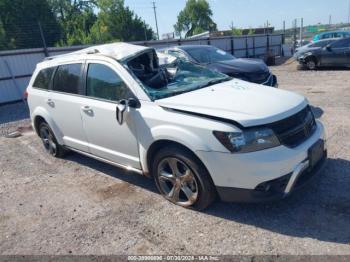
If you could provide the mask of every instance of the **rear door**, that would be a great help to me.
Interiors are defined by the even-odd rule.
[[[125,166],[141,169],[139,158],[138,144],[134,120],[136,114],[138,114],[137,109],[133,108],[128,108],[124,115],[124,122],[119,124],[116,117],[116,109],[119,102],[124,99],[135,98],[135,97],[118,72],[116,66],[106,62],[93,60],[87,63],[85,73],[86,90],[85,92],[86,96],[82,101],[81,111],[84,128],[89,144],[89,149],[92,154]]]
[[[81,114],[81,104],[82,84],[83,62],[76,62],[58,66],[53,79],[52,89],[49,95],[47,103],[49,106],[49,111],[63,138],[65,145],[86,152],[89,150],[87,140],[83,128]]]

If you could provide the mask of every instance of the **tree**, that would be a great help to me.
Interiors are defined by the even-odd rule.
[[[52,45],[60,39],[60,28],[50,7],[47,0],[33,0],[29,1],[21,0],[0,0],[0,21],[4,32],[1,33],[8,43],[7,48],[25,48],[42,47],[43,45],[38,23],[40,21],[46,40],[47,45]]]
[[[202,33],[206,31],[217,31],[217,26],[211,18],[213,14],[209,4],[206,0],[188,0],[185,7],[179,14],[177,18],[177,22],[174,26],[175,31],[179,36],[184,32],[186,37],[187,37]]]
[[[61,27],[62,31],[62,36],[59,45],[70,45],[87,44],[89,38],[90,32],[97,18],[94,12],[94,10],[97,6],[96,0],[84,0],[86,1],[78,0],[49,0],[53,11]]]
[[[233,22],[231,22],[230,29],[233,36],[239,36],[243,35],[243,30],[235,27]]]
[[[91,38],[92,41],[99,38],[103,42],[109,42],[118,40],[123,41],[138,41],[145,40],[146,37],[149,40],[154,39],[154,31],[139,17],[131,10],[125,6],[123,0],[98,0],[98,6],[100,10],[97,20],[93,27]]]

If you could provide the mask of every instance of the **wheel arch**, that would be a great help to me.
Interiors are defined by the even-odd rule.
[[[32,118],[33,126],[35,130],[36,133],[39,134],[39,126],[42,121],[45,121],[50,127],[55,136],[56,139],[59,144],[62,145],[64,144],[63,140],[63,136],[59,129],[52,118],[50,116],[46,109],[45,109],[41,107],[37,107],[32,114]]]
[[[155,155],[160,149],[164,147],[175,146],[179,147],[189,152],[199,163],[203,165],[204,169],[205,168],[211,178],[211,174],[210,174],[208,169],[205,165],[204,163],[196,153],[187,146],[182,143],[176,141],[165,139],[161,139],[156,141],[155,141],[151,144],[146,153],[146,160],[147,170],[146,174],[149,176],[152,176],[152,171],[151,169],[153,160]]]
[[[311,55],[310,55],[305,58],[305,62],[307,63],[307,61],[311,60],[311,59],[315,61],[317,66],[318,64],[319,66],[319,59],[313,54]]]

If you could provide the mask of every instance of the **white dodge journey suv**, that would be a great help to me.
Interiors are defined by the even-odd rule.
[[[204,210],[218,195],[222,201],[253,202],[280,199],[301,188],[317,174],[327,157],[324,126],[314,116],[306,99],[294,93],[241,81],[203,67],[168,56],[159,54],[152,48],[121,43],[93,47],[69,54],[49,58],[38,64],[27,90],[32,123],[47,152],[53,156],[60,157],[70,150],[153,178],[161,194],[170,201],[181,206]]]

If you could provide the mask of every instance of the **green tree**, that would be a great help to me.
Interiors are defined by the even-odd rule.
[[[90,35],[91,41],[95,41],[100,38],[100,42],[123,41],[138,41],[145,40],[146,37],[149,40],[154,39],[154,31],[138,16],[134,12],[124,5],[124,0],[98,0],[98,6],[100,10],[98,14],[97,20],[93,27],[91,37]]]
[[[41,47],[43,46],[38,23],[40,21],[45,37],[47,45],[52,45],[60,39],[60,28],[50,7],[47,0],[33,0],[29,1],[21,0],[0,0],[0,20],[3,29],[2,35],[8,43],[7,48],[24,48]]]
[[[231,22],[230,29],[233,36],[239,36],[243,35],[243,30],[235,27],[233,22]]]
[[[206,31],[217,31],[217,26],[212,19],[213,12],[212,11],[209,4],[206,0],[188,0],[185,7],[179,14],[177,18],[177,22],[174,26],[175,31],[180,37],[182,33],[185,33],[185,37],[187,37],[202,33]]]
[[[61,39],[58,44],[62,46],[67,45],[71,45],[88,44],[90,32],[97,18],[93,9],[97,7],[95,0],[50,0],[50,4],[55,15],[60,25],[62,30],[62,34]]]

